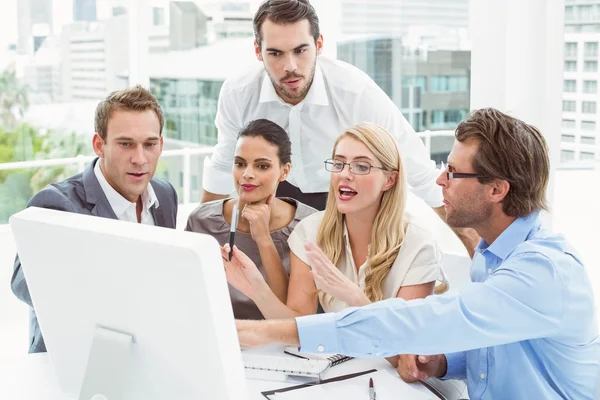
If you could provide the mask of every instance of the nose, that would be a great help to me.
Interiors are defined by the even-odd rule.
[[[284,66],[286,73],[293,72],[297,69],[297,64],[293,54],[290,54],[287,58],[286,60],[285,67]]]
[[[346,164],[343,168],[339,173],[340,174],[340,178],[350,180],[353,176],[353,175],[350,171],[350,165]]]
[[[139,165],[143,165],[147,163],[147,159],[145,155],[144,148],[143,146],[137,146],[132,155],[131,160],[132,164]]]
[[[252,168],[248,166],[244,171],[242,176],[246,179],[252,179],[254,178],[254,174]]]
[[[436,182],[438,185],[443,187],[447,187],[448,182],[446,170],[442,168],[441,172],[436,180]]]

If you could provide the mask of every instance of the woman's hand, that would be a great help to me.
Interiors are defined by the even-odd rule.
[[[241,212],[241,216],[249,222],[251,235],[254,241],[259,245],[263,243],[272,241],[269,228],[270,224],[271,206],[275,196],[272,193],[267,199],[265,204],[246,204]]]
[[[305,241],[304,246],[305,246],[306,254],[309,260],[316,286],[321,290],[338,300],[346,303],[350,306],[362,306],[370,303],[370,301],[358,285],[346,278],[340,271],[327,257],[319,247],[309,241]]]
[[[228,283],[248,297],[252,299],[266,284],[263,276],[254,263],[246,254],[241,251],[234,244],[232,259],[229,261],[230,246],[227,242],[221,249],[224,266]]]

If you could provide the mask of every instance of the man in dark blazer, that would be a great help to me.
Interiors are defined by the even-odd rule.
[[[136,87],[115,92],[97,106],[95,118],[95,133],[92,142],[97,157],[86,170],[61,182],[49,185],[31,198],[27,205],[70,212],[170,228],[175,228],[178,202],[177,195],[173,187],[165,180],[153,178],[163,145],[162,129],[164,120],[163,112],[155,97],[147,89]],[[45,345],[19,259],[17,254],[10,286],[17,297],[32,307],[30,321],[30,353],[46,352]]]

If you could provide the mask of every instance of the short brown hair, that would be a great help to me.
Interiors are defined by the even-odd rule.
[[[259,7],[254,17],[253,24],[255,40],[260,48],[262,40],[262,25],[267,18],[275,24],[291,24],[306,19],[310,22],[311,34],[316,42],[320,35],[319,20],[315,10],[308,0],[265,0]]]
[[[161,136],[164,122],[164,117],[162,109],[156,98],[152,95],[150,91],[139,85],[133,87],[113,92],[105,99],[100,102],[96,108],[95,119],[95,132],[99,134],[102,139],[106,142],[108,123],[114,110],[136,111],[140,112],[148,110],[153,110],[159,119]]]
[[[506,180],[510,185],[510,189],[503,202],[503,211],[507,216],[516,217],[523,217],[534,211],[543,209],[547,211],[546,190],[549,179],[549,163],[548,146],[541,132],[535,127],[515,118],[509,116],[493,108],[487,108],[472,111],[468,117],[459,123],[456,132],[456,139],[460,142],[475,140],[478,144],[478,150],[472,162],[473,170],[483,178],[478,178],[481,183],[486,183],[496,180]]]

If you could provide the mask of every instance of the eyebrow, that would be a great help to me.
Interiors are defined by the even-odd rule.
[[[122,141],[135,141],[133,138],[125,136],[120,136],[118,137],[113,140]],[[155,137],[150,137],[145,139],[144,141],[159,141],[160,139],[160,137],[159,137],[153,136]]]
[[[262,158],[258,158],[252,161],[254,162],[258,162],[265,161],[272,162],[272,160],[268,158],[264,157],[260,157]],[[234,158],[239,160],[246,161],[243,157],[239,156],[235,156]]]
[[[364,159],[369,161],[373,161],[370,157],[366,156],[357,156],[356,158],[355,156],[353,160],[357,160]],[[342,155],[338,154],[334,155],[334,157],[336,157],[346,159],[346,157]]]
[[[293,51],[301,50],[302,49],[310,46],[309,44],[305,43],[294,48]],[[274,48],[267,48],[266,51],[275,52],[282,52],[284,51]]]

